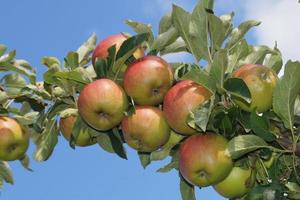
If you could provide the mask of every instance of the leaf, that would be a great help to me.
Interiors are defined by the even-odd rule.
[[[239,67],[238,63],[239,61],[240,60],[249,54],[249,47],[245,39],[242,39],[236,46],[229,51],[228,61],[228,65],[226,73],[232,73],[235,69]]]
[[[1,44],[0,45],[0,57],[3,56],[4,53],[6,52],[7,48],[5,45]]]
[[[160,55],[165,55],[171,53],[186,52],[188,51],[185,43],[183,39],[182,41],[182,38],[178,38],[176,41],[171,44],[167,46],[166,46],[161,50]]]
[[[179,34],[181,37],[185,42],[189,51],[193,54],[196,59],[196,60],[200,60],[202,56],[200,48],[198,44],[201,43],[196,39],[192,37],[191,38],[190,32],[189,23],[186,23],[191,21],[191,14],[186,11],[180,7],[173,5],[173,10],[172,15],[173,23],[174,27],[178,30]],[[202,46],[205,45],[204,43]]]
[[[262,148],[267,148],[269,147],[267,143],[264,140],[257,136],[253,135],[239,135],[230,140],[227,147],[227,151],[229,154],[233,159],[237,159],[244,155],[248,153],[256,150]]]
[[[282,68],[283,64],[283,61],[282,56],[280,51],[277,47],[277,46],[276,44],[273,50],[273,53],[268,57],[265,59],[264,64],[266,66],[270,68],[276,72],[278,74]]]
[[[300,199],[300,187],[297,183],[291,182],[289,182],[284,185],[289,189],[288,193],[288,197],[292,199]]]
[[[34,153],[34,159],[38,161],[44,161],[48,160],[52,153],[58,141],[58,134],[59,130],[56,119],[50,119],[46,124],[45,128],[42,133],[37,140],[37,145],[36,149]]]
[[[150,24],[145,24],[131,20],[126,20],[126,24],[130,26],[135,32],[139,34],[142,33],[148,33],[149,35],[148,42],[150,46],[151,46],[154,40],[154,36],[152,30],[152,28]]]
[[[232,21],[234,14],[234,12],[231,12],[231,13],[220,16],[220,18],[223,24],[225,31],[225,37],[226,39],[231,32],[233,28],[233,24]]]
[[[161,34],[155,39],[150,48],[152,50],[160,51],[160,50],[176,41],[179,36],[178,33],[177,29],[173,27],[169,27],[171,28],[167,31]]]
[[[247,21],[240,24],[237,28],[233,29],[229,37],[229,39],[226,45],[226,48],[231,49],[236,45],[242,40],[244,36],[252,27],[260,25],[261,22],[256,21],[252,20]]]
[[[211,68],[209,73],[211,79],[209,80],[213,83],[210,84],[215,88],[223,89],[225,74],[227,67],[228,63],[227,56],[227,51],[225,50],[218,50],[214,56]]]
[[[29,171],[34,171],[30,168],[29,164],[30,166],[30,160],[28,156],[29,155],[25,155],[21,160],[20,158],[20,163],[21,163],[23,167]]]
[[[78,53],[78,61],[82,67],[85,64],[87,64],[89,60],[89,56],[93,51],[96,45],[96,39],[97,41],[96,35],[97,34],[93,33],[84,44],[83,44],[78,48],[76,52]]]
[[[180,175],[180,189],[182,200],[196,200],[194,188],[194,186],[190,184]]]
[[[207,72],[194,65],[193,66],[189,72],[188,72],[179,79],[182,80],[191,80],[205,87],[206,88],[213,94],[215,89],[214,88],[211,84],[210,78]]]
[[[5,181],[6,182],[11,184],[15,184],[14,183],[12,172],[10,167],[8,163],[4,161],[0,161],[0,179],[4,179]]]
[[[212,109],[214,105],[214,97],[213,97],[208,101],[202,103],[197,109],[189,113],[187,120],[187,123],[190,127],[200,131],[205,132],[207,128],[207,126]]]
[[[255,112],[252,112],[250,116],[250,122],[251,128],[255,134],[267,142],[271,142],[275,140],[276,138],[269,130],[269,122],[266,118],[258,116]]]
[[[269,54],[273,53],[273,50],[266,46],[251,46],[250,49],[250,54],[249,54],[243,59],[239,61],[238,65],[240,66],[242,65],[251,63],[252,64],[263,64],[263,62],[267,54]]]
[[[222,20],[218,17],[213,14],[207,13],[208,20],[209,26],[208,26],[210,38],[210,41],[212,50],[218,50],[220,49],[225,38],[226,30]]]
[[[285,66],[285,71],[283,77],[278,81],[275,89],[273,95],[273,109],[276,114],[280,117],[283,122],[285,127],[291,129],[292,129],[294,122],[294,107],[296,98],[300,90],[300,74],[298,73],[300,69],[300,62],[296,61],[297,62],[288,61],[286,65]]]
[[[0,71],[14,71],[18,73],[22,74],[28,77],[30,81],[30,83],[35,84],[36,80],[36,78],[35,73],[32,72],[25,68],[21,66],[15,66],[9,63],[5,62],[0,62]]]
[[[83,85],[90,83],[90,81],[88,77],[82,75],[84,74],[80,72],[79,68],[74,69],[76,70],[68,71],[64,71],[56,72],[54,75],[55,77],[66,80],[70,80],[80,84],[85,84]]]
[[[30,125],[36,122],[37,121],[39,112],[29,112],[24,115],[23,116],[19,115],[14,115],[14,118],[18,120],[22,125]]]
[[[172,25],[172,12],[168,12],[160,19],[159,26],[159,34],[166,32]]]
[[[61,118],[66,118],[70,116],[76,116],[78,114],[78,110],[74,108],[67,108],[59,112],[60,119]]]
[[[54,65],[59,68],[60,68],[60,64],[61,65],[59,60],[55,57],[43,57],[41,61],[41,63],[48,67],[49,68],[53,66]]]
[[[183,136],[178,134],[173,131],[171,131],[169,139],[166,144],[161,147],[158,151],[155,151],[150,154],[150,157],[152,161],[155,160],[162,160],[169,156],[171,149],[177,144],[185,137]]]
[[[131,57],[136,49],[140,47],[143,42],[147,41],[147,40],[149,37],[149,33],[142,33],[137,35],[136,35],[129,38],[123,42],[116,56],[116,61],[113,66],[112,69],[113,72],[117,72],[120,67]]]
[[[79,65],[79,56],[77,52],[71,52],[73,51],[69,52],[67,56],[64,60],[65,60],[65,67],[72,69],[74,69],[78,67]]]
[[[17,95],[21,93],[21,89],[26,86],[27,82],[26,82],[25,78],[24,78],[19,74],[13,73],[15,74],[8,74],[4,76],[0,79],[0,84],[1,82],[4,87],[5,85],[5,90],[8,95],[13,95],[11,96]]]
[[[224,87],[229,94],[235,97],[243,100],[247,102],[247,103],[251,103],[251,94],[249,90],[249,89],[246,84],[242,79],[236,78],[230,78],[226,80],[224,84]]]
[[[138,157],[139,155],[140,162],[144,169],[151,163],[150,154],[148,153],[138,152]]]
[[[105,78],[107,76],[108,72],[108,67],[105,59],[101,59],[97,58],[96,60],[95,67],[95,71],[98,79],[99,78]]]
[[[4,63],[7,62],[8,63],[12,61],[15,57],[16,55],[16,51],[14,50],[12,51],[7,54],[1,56],[0,59],[0,67],[2,62]]]
[[[178,168],[178,160],[172,160],[170,163],[161,168],[157,170],[157,172],[162,173],[166,173],[170,171],[175,168]]]

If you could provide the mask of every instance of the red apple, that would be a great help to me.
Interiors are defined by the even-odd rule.
[[[202,86],[190,80],[185,80],[178,83],[170,89],[167,93],[164,98],[163,106],[163,110],[166,116],[168,122],[171,128],[177,132],[184,135],[190,135],[196,133],[197,131],[189,126],[188,127],[187,120],[189,114],[210,98],[211,94],[209,90]]]
[[[252,64],[248,64],[242,66],[233,73],[233,77],[239,78],[243,79],[249,89],[251,96],[252,100],[250,104],[242,99],[234,98],[234,102],[242,109],[249,112],[255,110],[258,112],[264,112],[270,109],[272,105],[273,94],[278,78],[277,74],[270,68],[260,65]]]
[[[128,102],[127,97],[123,89],[117,84],[113,81],[109,79],[99,79],[85,86],[81,92],[78,99],[78,110],[81,117],[92,127],[101,131],[109,130],[116,126],[122,121],[124,112],[125,112],[128,106]]]
[[[124,88],[127,94],[132,97],[135,103],[139,105],[157,105],[162,102],[165,95],[169,89],[172,85],[173,81],[173,73],[171,68],[168,63],[161,58],[157,56],[146,56],[137,60],[130,65],[127,69],[124,76]]]
[[[157,150],[167,142],[170,135],[170,129],[164,116],[163,112],[159,109],[155,107],[145,106],[137,106],[134,114],[128,117],[125,117],[122,122],[122,129],[126,143],[133,148],[141,152],[151,152]]]
[[[127,35],[120,33],[121,34],[112,35],[106,38],[99,43],[96,47],[93,53],[92,58],[93,65],[95,66],[96,58],[105,59],[107,58],[108,54],[108,49],[114,45],[116,45],[116,51],[118,51],[124,41],[129,38]],[[144,56],[144,51],[142,48],[138,48],[133,54],[133,55],[136,59],[140,58]]]
[[[25,154],[28,148],[29,144],[29,135],[22,127],[18,122],[11,118],[7,117],[0,117],[0,160],[9,161],[17,160],[22,158]]]
[[[179,168],[180,172],[185,179],[190,183],[197,186],[204,187],[216,184],[225,179],[233,168],[233,163],[231,158],[226,153],[227,139],[221,135],[212,133],[206,133],[204,134],[200,134],[194,135],[190,137],[182,143],[179,152]]]
[[[62,133],[63,136],[68,140],[70,140],[73,128],[77,118],[76,116],[68,116],[68,117],[60,119],[60,129]],[[81,146],[83,147],[92,145],[96,143],[96,140],[95,140],[90,136],[88,132],[84,131],[83,131],[81,132],[80,132],[75,143],[77,146]]]

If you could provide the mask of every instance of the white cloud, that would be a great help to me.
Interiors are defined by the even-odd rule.
[[[244,2],[245,19],[255,19],[263,23],[258,27],[257,27],[253,33],[257,44],[265,44],[270,46],[274,46],[276,40],[278,44],[278,47],[281,51],[283,55],[284,60],[286,61],[289,59],[300,60],[300,53],[299,49],[300,45],[300,38],[299,40],[300,32],[300,4],[295,0],[263,0],[265,1],[257,0],[248,0]]]

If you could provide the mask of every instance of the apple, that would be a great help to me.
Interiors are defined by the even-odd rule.
[[[272,100],[273,94],[276,84],[278,80],[278,76],[272,69],[262,65],[252,64],[246,64],[238,69],[233,73],[233,77],[242,79],[246,84],[249,89],[252,99],[251,103],[245,102],[243,99],[235,98],[233,100],[240,108],[246,111],[250,112],[254,110],[261,113],[266,111],[270,109],[272,105]]]
[[[118,51],[121,46],[123,42],[129,38],[130,37],[122,33],[119,34],[113,35],[112,35],[106,38],[99,43],[96,47],[93,53],[92,58],[92,62],[95,67],[96,58],[105,59],[106,59],[108,55],[108,49],[114,45],[116,45],[116,51]],[[136,59],[140,58],[144,56],[144,51],[142,47],[139,47],[133,54],[133,55]]]
[[[233,167],[233,162],[230,156],[226,153],[226,149],[228,141],[224,136],[217,134],[208,132],[203,134],[198,134],[191,136],[182,143],[180,147],[179,154],[179,169],[182,176],[190,183],[197,186],[204,187],[211,185],[214,185],[225,179],[229,174]]]
[[[111,129],[116,126],[122,121],[124,113],[128,106],[128,100],[126,95],[123,89],[117,84],[113,81],[109,79],[99,79],[89,84],[84,87],[84,88],[80,93],[78,100],[78,110],[80,115],[84,121],[92,127],[96,129],[101,131],[105,131]]]
[[[77,118],[77,116],[67,116],[69,117],[61,118],[60,121],[60,129],[63,136],[69,141],[71,137],[72,131],[73,128]],[[75,143],[77,146],[81,146],[83,147],[92,145],[96,143],[96,140],[95,140],[90,136],[88,132],[84,131],[83,131],[81,132],[80,132]]]
[[[240,167],[233,167],[233,168],[229,175],[221,182],[213,186],[216,191],[221,195],[227,198],[238,198],[243,196],[250,191],[251,187],[253,186],[254,180],[251,180],[253,176],[252,177],[253,170],[252,170],[248,168],[245,169]]]
[[[167,142],[170,136],[170,128],[165,118],[163,112],[159,108],[148,106],[137,106],[134,114],[130,116],[124,118],[121,125],[125,141],[131,147],[141,152],[151,152],[157,150]]]
[[[168,122],[171,128],[177,132],[183,135],[191,135],[196,133],[197,131],[189,126],[187,123],[187,121],[189,114],[203,104],[207,100],[211,97],[211,92],[204,87],[190,80],[181,81],[172,87],[167,93],[164,98],[163,105],[163,110],[166,116]]]
[[[21,159],[23,158],[28,148],[29,144],[29,135],[16,120],[13,119],[8,117],[0,117],[0,160],[7,161],[11,161]]]
[[[164,97],[167,92],[172,85],[174,79],[172,70],[168,63],[161,58],[157,56],[146,56],[139,59],[132,63],[127,69],[124,75],[124,88],[127,94],[133,98],[134,102],[138,105],[157,105],[162,103]]]

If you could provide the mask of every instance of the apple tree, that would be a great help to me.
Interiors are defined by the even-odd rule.
[[[284,63],[277,45],[273,47],[249,44],[245,37],[246,33],[261,22],[252,20],[246,21],[234,28],[233,22],[234,12],[217,17],[214,12],[214,0],[200,0],[191,13],[174,4],[171,11],[161,18],[156,35],[150,25],[130,20],[125,22],[136,34],[122,33],[110,36],[97,43],[95,33],[76,50],[68,52],[62,61],[54,57],[43,57],[41,61],[46,69],[42,76],[44,80],[38,83],[36,71],[26,60],[16,59],[16,51],[8,51],[6,46],[0,44],[0,187],[4,182],[14,184],[9,162],[18,159],[26,169],[30,170],[29,157],[26,153],[29,136],[36,149],[32,157],[36,161],[43,162],[49,159],[59,139],[68,139],[71,149],[98,144],[102,149],[123,159],[127,159],[126,147],[135,149],[140,159],[141,165],[145,168],[153,162],[171,157],[171,162],[156,171],[164,174],[172,170],[178,171],[182,200],[195,200],[195,188],[211,186],[220,194],[229,199],[258,200],[300,199],[300,73],[300,62],[290,60]],[[194,62],[181,62],[167,63],[162,56],[180,52],[184,52],[193,55]],[[282,76],[278,77],[279,71],[284,71]]]

